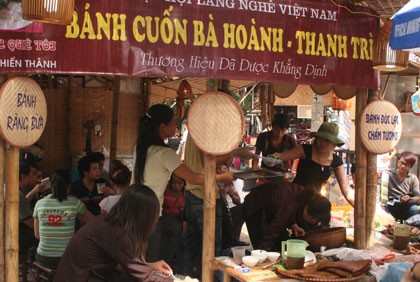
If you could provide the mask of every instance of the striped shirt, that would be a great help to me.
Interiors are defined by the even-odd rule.
[[[37,253],[43,256],[50,257],[61,257],[75,231],[75,221],[77,216],[84,214],[86,207],[80,200],[72,196],[60,203],[57,199],[53,198],[51,194],[38,201],[35,206],[33,215],[34,219],[38,219],[39,223],[39,229],[40,241],[37,249]]]

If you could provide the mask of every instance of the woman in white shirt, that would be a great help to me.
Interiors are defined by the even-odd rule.
[[[154,104],[140,120],[139,129],[139,136],[136,147],[134,172],[132,178],[132,183],[134,182],[148,186],[155,192],[159,200],[161,208],[164,201],[164,192],[170,177],[172,173],[189,182],[195,184],[204,184],[204,175],[195,172],[182,162],[176,152],[165,144],[165,139],[173,136],[177,127],[176,118],[172,109],[165,105],[161,104]],[[176,247],[182,231],[180,227],[170,225],[166,219],[167,215],[163,214],[161,209],[160,217],[155,231],[149,239],[147,253],[147,261],[152,262],[159,261],[160,259],[171,260],[175,253]],[[217,175],[216,180],[229,183],[234,179],[231,172],[222,173]]]

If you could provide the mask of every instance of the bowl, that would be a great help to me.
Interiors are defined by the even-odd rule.
[[[242,262],[248,267],[253,267],[259,262],[259,258],[255,256],[251,256],[253,255],[249,256],[246,256],[242,257]]]
[[[251,251],[251,256],[255,256],[259,258],[258,264],[259,263],[260,263],[264,262],[267,258],[267,252],[264,250],[255,250]]]
[[[341,247],[345,243],[346,239],[346,227],[336,227],[332,228],[329,228],[306,232],[305,236],[299,239],[305,240],[309,244],[308,249],[314,252],[319,252],[321,247],[321,246],[325,246],[327,250],[328,249]]]
[[[305,267],[316,263],[317,260],[315,254],[313,252],[306,250],[305,255],[305,260],[304,265]]]
[[[277,261],[280,256],[280,253],[278,252],[268,252],[267,255],[268,260],[271,262]]]

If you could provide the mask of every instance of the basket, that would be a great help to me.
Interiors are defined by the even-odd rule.
[[[412,102],[411,97],[414,93],[409,91],[405,93],[406,97],[405,110],[405,112],[413,112]]]
[[[73,15],[74,7],[74,0],[22,0],[22,14],[23,18],[27,20],[44,22],[58,24],[66,25],[70,24]]]
[[[335,227],[333,228],[323,229],[314,231],[310,231],[305,234],[306,235],[300,239],[307,241],[309,245],[308,249],[314,252],[319,252],[321,246],[325,246],[328,249],[340,247],[345,243],[346,237],[346,227]]]
[[[392,20],[387,20],[381,28],[374,43],[373,69],[380,71],[390,72],[391,71],[401,71],[407,69],[408,66],[409,52],[401,50],[394,50],[390,47],[389,42],[392,26]]]

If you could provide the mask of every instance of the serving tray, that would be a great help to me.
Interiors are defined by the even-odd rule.
[[[268,169],[262,168],[258,168],[260,169],[250,169],[239,171],[234,171],[233,174],[234,177],[244,180],[250,180],[263,179],[281,177],[285,177],[287,173],[286,172],[282,172],[274,171]]]

